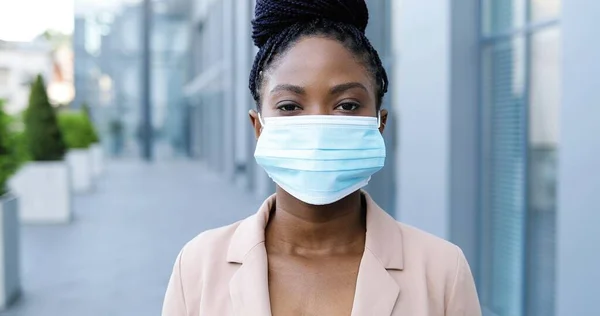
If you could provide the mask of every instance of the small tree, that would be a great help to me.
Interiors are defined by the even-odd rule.
[[[58,125],[56,113],[54,109],[49,102],[44,82],[42,76],[38,75],[35,81],[32,85],[29,101],[29,106],[25,114],[25,134],[31,159],[35,161],[53,161],[62,160],[66,151],[66,147],[62,137],[61,131]]]
[[[77,111],[63,111],[59,113],[59,125],[66,144],[69,149],[85,149],[94,143],[95,135],[93,127],[85,114]]]
[[[98,135],[97,130],[93,122],[92,116],[91,115],[91,111],[89,106],[87,103],[83,103],[81,108],[83,113],[88,121],[89,126],[90,124],[92,141],[93,144],[101,142]]]
[[[0,100],[0,196],[4,195],[7,190],[6,184],[9,179],[17,169],[19,164],[18,158],[16,154],[16,150],[14,140],[9,129],[9,117],[3,112],[3,100]]]

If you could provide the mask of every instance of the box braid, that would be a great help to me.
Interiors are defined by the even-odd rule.
[[[260,94],[263,76],[277,57],[281,57],[292,45],[304,36],[321,36],[337,40],[362,61],[374,79],[376,84],[377,108],[381,106],[382,100],[388,88],[388,77],[377,52],[372,46],[365,34],[368,21],[368,10],[364,0],[256,0],[255,17],[252,22],[253,30],[252,36],[254,43],[259,49],[254,61],[250,76],[249,88],[259,110],[261,105]]]

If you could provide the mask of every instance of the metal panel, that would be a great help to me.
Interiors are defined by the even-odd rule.
[[[9,194],[0,196],[0,278],[0,309],[4,309],[11,305],[19,296],[22,290],[20,269],[21,263],[21,258],[20,250],[21,246],[20,239],[20,225],[18,215],[19,207],[18,200]]]

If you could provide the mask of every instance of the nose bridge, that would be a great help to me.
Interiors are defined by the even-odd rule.
[[[311,115],[329,115],[333,114],[333,110],[326,100],[314,100],[314,101],[310,103],[309,109],[305,109],[306,114]]]

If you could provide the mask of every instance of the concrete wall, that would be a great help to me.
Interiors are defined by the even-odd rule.
[[[394,44],[395,64],[392,86],[398,111],[398,146],[397,191],[398,219],[446,239],[450,239],[462,246],[471,262],[475,258],[477,182],[477,137],[478,21],[477,0],[462,1],[436,0],[432,1],[393,1]]]
[[[591,315],[598,309],[598,292],[597,287],[600,282],[600,254],[597,241],[600,240],[600,194],[600,175],[598,168],[600,153],[600,91],[599,87],[600,69],[600,44],[598,37],[600,10],[600,2],[592,1],[563,1],[562,16],[563,52],[562,105],[560,115],[560,132],[557,231],[557,257],[556,316]]]
[[[398,128],[399,149],[397,175],[398,190],[397,201],[398,211],[397,218],[405,223],[413,225],[444,238],[449,238],[449,161],[450,137],[449,133],[450,111],[450,34],[448,30],[450,23],[450,2],[446,0],[435,0],[431,1],[404,1],[394,2],[397,23],[393,40],[398,41],[396,52],[400,54],[396,59],[396,66],[392,83],[395,94],[396,103],[399,107]]]

